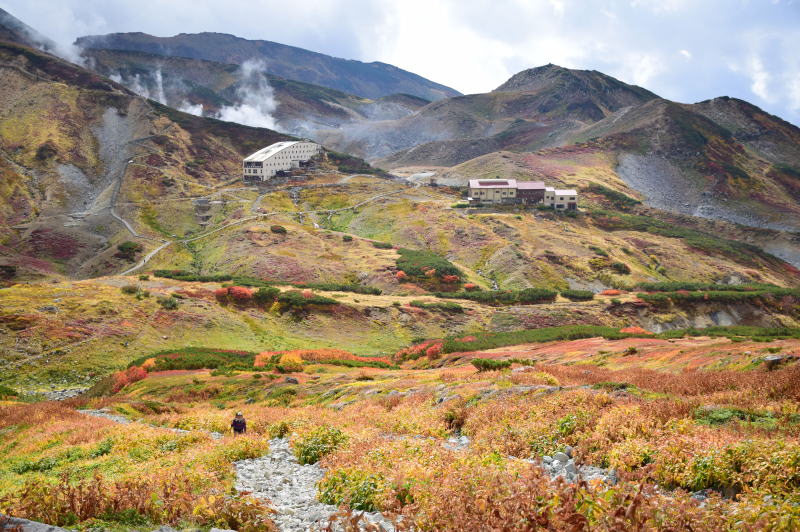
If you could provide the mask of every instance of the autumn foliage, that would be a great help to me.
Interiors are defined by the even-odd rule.
[[[113,374],[113,381],[112,392],[117,393],[126,386],[144,379],[147,377],[147,371],[143,367],[133,366],[123,371],[117,372]]]

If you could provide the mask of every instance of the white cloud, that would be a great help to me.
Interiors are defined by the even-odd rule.
[[[691,52],[685,49],[680,49],[679,52],[686,60],[690,60],[692,59],[692,55]]]
[[[764,68],[761,60],[758,55],[751,55],[748,59],[746,65],[746,71],[751,80],[751,91],[756,95],[766,101],[773,101],[769,93],[768,86],[770,79],[770,74]]]

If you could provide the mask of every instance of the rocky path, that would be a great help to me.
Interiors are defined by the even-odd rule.
[[[321,503],[316,499],[317,490],[316,485],[324,476],[326,470],[316,464],[302,465],[297,462],[286,438],[278,438],[270,441],[270,453],[263,457],[235,462],[237,480],[235,486],[238,491],[250,492],[255,497],[268,499],[277,512],[273,518],[282,532],[301,532],[318,529],[325,525],[333,514],[339,509],[335,506]],[[367,520],[381,526],[386,530],[393,530],[392,525],[378,513],[364,513]]]

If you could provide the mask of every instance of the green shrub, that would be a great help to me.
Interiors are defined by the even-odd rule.
[[[462,202],[458,202],[458,203],[453,204],[452,203],[451,208],[457,209],[468,208],[470,204]]]
[[[103,440],[88,453],[91,458],[96,458],[102,456],[104,456],[110,453],[113,447],[114,443],[113,439],[109,438],[106,438]]]
[[[290,291],[286,292],[282,292],[278,297],[278,302],[293,309],[302,309],[310,305],[338,305],[339,303],[334,299],[329,298],[317,295],[313,295],[308,298],[304,297],[301,291]]]
[[[135,285],[124,285],[121,289],[122,293],[130,295],[137,294],[139,291],[139,287]]]
[[[620,209],[626,209],[641,204],[641,201],[635,199],[625,194],[621,193],[599,184],[592,184],[586,188],[586,190],[603,196],[608,200],[616,207]]]
[[[327,475],[318,485],[319,501],[323,503],[337,506],[345,504],[354,510],[371,512],[379,510],[378,504],[380,495],[384,487],[384,478],[377,474],[372,474],[353,468],[347,469],[341,469]]]
[[[148,281],[150,277],[146,274],[142,274],[138,276],[138,279],[141,281]]]
[[[347,437],[343,432],[336,428],[327,426],[320,426],[293,442],[294,453],[299,463],[303,465],[316,463],[323,457],[331,453],[347,441]]]
[[[631,272],[630,267],[625,263],[618,261],[614,261],[616,262],[612,262],[611,267],[613,269],[620,274],[630,274]]]
[[[342,240],[345,242],[349,242],[353,241],[353,237],[350,235],[343,235]]]
[[[380,249],[392,249],[393,247],[394,246],[390,243],[376,241],[372,243],[375,248]]]
[[[5,398],[14,397],[18,396],[18,393],[16,391],[9,387],[4,385],[0,385],[0,398],[5,399]]]
[[[413,250],[402,248],[398,250],[399,257],[396,262],[397,269],[403,271],[409,276],[420,278],[425,276],[428,271],[435,270],[436,276],[440,278],[447,275],[452,275],[461,278],[463,274],[458,268],[449,261],[442,257],[429,251],[419,250]]]
[[[285,421],[280,421],[270,425],[268,429],[268,434],[271,439],[278,438],[283,438],[291,433],[291,424]]]
[[[158,297],[157,302],[166,310],[173,310],[177,309],[179,305],[178,300],[173,297]]]
[[[600,248],[596,246],[589,246],[589,249],[593,251],[598,255],[603,257],[607,257],[609,256],[607,252],[601,248]]]
[[[383,292],[378,288],[352,283],[300,283],[293,285],[299,288],[306,288],[324,291],[338,291],[372,295],[379,295]]]
[[[435,310],[441,310],[446,312],[463,313],[464,310],[462,306],[453,302],[441,302],[427,303],[422,301],[414,300],[409,303],[409,305],[419,308]]]
[[[269,230],[273,233],[278,234],[285,234],[287,233],[287,229],[283,226],[279,225],[271,225]]]
[[[511,360],[482,359],[484,358],[475,358],[471,360],[472,365],[480,372],[506,369],[511,366]]]
[[[441,298],[464,299],[470,300],[489,305],[501,306],[519,304],[532,304],[552,302],[556,299],[557,292],[547,289],[531,288],[515,291],[496,290],[449,292],[435,292],[434,295]]]
[[[616,328],[603,326],[583,325],[574,325],[536,329],[531,329],[503,332],[488,332],[475,334],[475,340],[467,341],[461,341],[456,337],[448,337],[443,341],[442,353],[447,353],[471,351],[478,351],[501,347],[526,343],[544,342],[560,340],[570,340],[595,337],[599,336],[609,339],[619,339],[636,336],[622,333]]]
[[[594,293],[590,291],[586,290],[565,290],[561,292],[562,296],[573,301],[581,301],[592,300],[594,297]]]
[[[253,295],[253,300],[259,305],[266,305],[274,302],[279,295],[280,294],[280,290],[274,287],[259,287]]]
[[[143,250],[143,246],[137,242],[127,241],[122,243],[117,246],[117,252],[115,256],[131,261],[135,259],[135,255]]]

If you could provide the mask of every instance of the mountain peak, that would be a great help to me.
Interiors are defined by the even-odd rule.
[[[599,91],[603,92],[620,91],[634,93],[643,101],[658,97],[653,93],[640,87],[628,84],[595,70],[585,70],[571,69],[550,63],[546,65],[524,70],[514,75],[493,91],[496,92],[535,92],[549,88],[557,88],[568,91]]]

